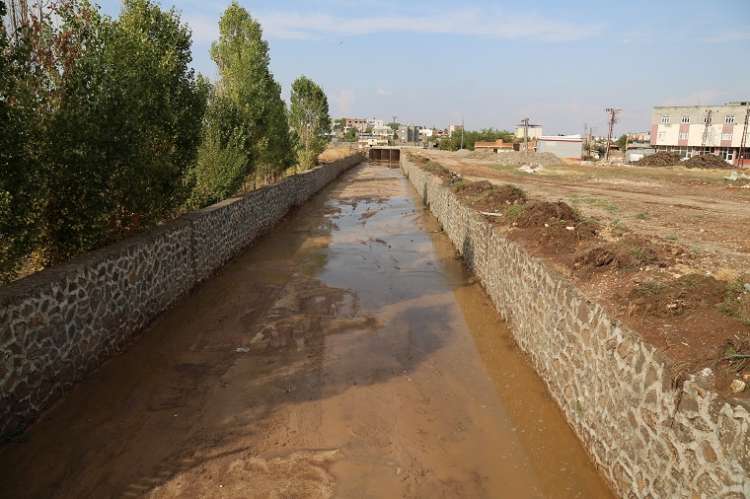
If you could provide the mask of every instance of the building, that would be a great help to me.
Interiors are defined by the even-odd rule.
[[[477,141],[474,145],[474,149],[480,151],[491,151],[495,153],[506,152],[514,150],[514,145],[511,143],[505,143],[502,139],[498,139],[495,141]]]
[[[419,131],[420,136],[424,139],[430,138],[434,135],[434,130],[431,128],[421,128]]]
[[[448,130],[448,136],[452,138],[453,133],[460,133],[463,129],[463,125],[454,125],[450,124]]]
[[[651,139],[651,134],[648,130],[644,132],[635,132],[626,134],[629,143],[633,142],[638,143],[650,143]]]
[[[561,135],[559,136],[540,136],[537,140],[537,152],[546,152],[554,154],[561,158],[582,160],[583,146],[583,138],[579,135]]]
[[[390,126],[383,125],[377,126],[372,128],[372,134],[376,137],[381,138],[387,140],[392,138],[394,133],[393,129]]]
[[[537,139],[542,137],[542,125],[528,125],[527,130],[528,128],[528,139]],[[517,138],[522,139],[524,138],[524,132],[525,128],[522,124],[516,128],[515,135]]]
[[[730,164],[737,166],[750,165],[750,151],[746,150],[750,142],[748,123],[750,116],[750,100],[741,102],[730,102],[723,105],[695,106],[658,106],[653,109],[651,121],[651,143],[657,151],[667,151],[679,154],[685,159],[700,154],[710,153],[721,157]],[[740,148],[743,144],[743,135],[745,144],[742,161],[739,157]]]
[[[373,117],[367,120],[368,124],[369,127],[374,129],[376,128],[385,126],[385,121],[383,120],[377,119]]]
[[[345,118],[345,129],[354,128],[358,132],[362,133],[366,131],[368,127],[368,120],[364,119],[356,118]]]
[[[624,159],[627,163],[632,163],[637,161],[641,159],[646,156],[653,154],[656,152],[653,146],[648,143],[640,142],[635,142],[628,145],[625,152]]]

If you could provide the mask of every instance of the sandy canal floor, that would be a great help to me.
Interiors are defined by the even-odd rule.
[[[351,171],[160,318],[125,353],[113,359],[78,387],[19,440],[0,449],[0,497],[82,497],[445,498],[609,497],[609,492],[543,385],[513,343],[506,328],[479,286],[464,272],[450,245],[399,170],[365,163]]]

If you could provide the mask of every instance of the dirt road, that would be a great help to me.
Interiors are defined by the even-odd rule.
[[[399,171],[365,163],[352,171],[165,314],[128,349],[80,385],[18,441],[0,448],[0,497],[176,497],[351,498],[609,497],[609,493],[537,376],[513,344],[508,331],[477,284],[464,272],[450,245]]]

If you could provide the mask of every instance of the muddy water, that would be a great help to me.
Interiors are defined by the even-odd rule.
[[[128,349],[83,383],[20,440],[0,449],[0,497],[334,497],[351,498],[609,497],[609,493],[537,376],[514,346],[507,329],[478,285],[464,272],[451,247],[398,169],[368,163],[357,167],[167,313]]]

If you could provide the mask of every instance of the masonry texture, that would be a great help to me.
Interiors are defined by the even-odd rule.
[[[189,214],[137,236],[83,256],[65,265],[48,269],[13,283],[0,289],[0,442],[20,432],[79,379],[124,346],[130,338],[199,282],[205,279],[255,239],[275,225],[292,208],[301,204],[344,171],[362,160],[362,156],[356,155],[285,179],[279,183]]]
[[[689,379],[679,388],[673,387],[671,374],[659,352],[608,316],[602,307],[590,301],[566,278],[549,269],[541,260],[532,257],[519,245],[508,240],[473,210],[462,205],[457,198],[436,176],[424,171],[403,155],[401,159],[402,168],[465,260],[478,277],[496,307],[511,324],[516,343],[525,351],[594,461],[608,480],[616,493],[622,497],[665,498],[750,498],[750,415],[744,406],[726,400],[711,390],[712,375],[709,369]]]

